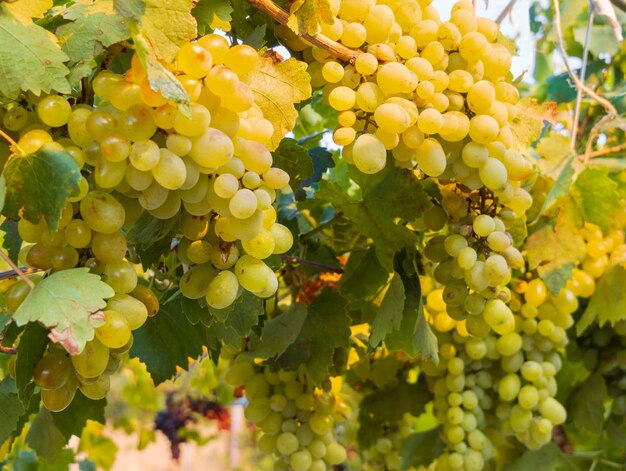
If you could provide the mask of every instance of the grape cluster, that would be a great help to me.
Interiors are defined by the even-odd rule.
[[[181,429],[189,428],[189,423],[197,422],[199,417],[203,417],[208,419],[217,421],[218,430],[229,430],[230,426],[230,417],[228,412],[223,406],[216,402],[205,398],[194,398],[190,397],[178,398],[172,393],[168,393],[166,400],[166,404],[165,409],[159,411],[154,420],[155,430],[159,430],[167,437],[170,442],[172,457],[177,460],[180,456],[180,445],[187,441],[187,437],[180,433]]]
[[[384,1],[366,0],[336,0],[330,4],[336,20],[330,25],[321,25],[322,33],[346,46],[360,51],[353,64],[344,66],[326,51],[315,46],[304,50],[314,86],[323,87],[325,100],[339,113],[339,126],[334,132],[334,142],[343,147],[343,158],[365,173],[376,173],[386,166],[387,150],[391,151],[397,165],[408,167],[416,163],[427,176],[454,179],[473,189],[485,185],[494,191],[509,191],[507,180],[519,181],[530,174],[530,164],[512,148],[514,138],[509,124],[517,116],[515,106],[520,98],[516,88],[507,82],[512,55],[498,40],[498,25],[489,19],[474,17],[471,1],[461,0],[455,3],[449,21],[443,22],[430,2],[403,2],[401,6]],[[287,44],[298,49],[298,41],[287,30],[281,30]]]
[[[328,470],[346,461],[347,455],[345,448],[337,442],[336,433],[335,395],[332,390],[314,388],[305,380],[303,371],[271,370],[269,366],[254,363],[250,358],[240,355],[232,364],[226,375],[226,381],[236,387],[243,387],[249,402],[245,410],[245,417],[256,425],[262,433],[258,441],[259,448],[265,453],[274,454],[277,460],[274,469],[289,469],[295,471],[321,471]]]

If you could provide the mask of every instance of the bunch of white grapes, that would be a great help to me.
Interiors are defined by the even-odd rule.
[[[321,24],[321,34],[359,52],[353,64],[344,64],[330,53],[315,46],[309,48],[285,28],[279,31],[289,46],[304,51],[314,86],[323,86],[325,100],[339,112],[339,126],[334,132],[334,141],[343,147],[343,158],[365,173],[376,173],[385,167],[389,149],[398,165],[406,167],[416,164],[426,175],[443,179],[455,179],[471,188],[486,186],[494,191],[505,191],[509,180],[519,181],[530,173],[530,165],[521,154],[512,149],[514,137],[509,124],[517,117],[516,105],[520,96],[510,81],[511,53],[498,41],[499,25],[488,19],[475,17],[471,1],[461,0],[454,4],[449,21],[442,21],[438,12],[428,1],[335,0],[330,3],[335,18],[332,24]]]
[[[271,370],[269,366],[258,364],[241,354],[233,363],[226,375],[226,381],[236,387],[243,387],[249,402],[245,409],[245,415],[262,433],[258,441],[259,448],[264,452],[276,456],[275,470],[320,471],[332,470],[335,466],[345,462],[347,458],[346,449],[337,441],[336,432],[335,408],[336,398],[334,392],[312,387],[306,379],[303,371]]]

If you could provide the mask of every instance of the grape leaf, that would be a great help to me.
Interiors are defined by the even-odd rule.
[[[402,381],[392,388],[376,390],[364,397],[359,406],[359,420],[358,441],[360,446],[366,449],[375,444],[377,439],[382,433],[384,424],[397,422],[401,420],[405,413],[409,413],[417,417],[424,411],[426,405],[430,400],[428,390],[424,381],[420,380],[413,384]]]
[[[6,251],[9,257],[15,262],[17,262],[20,250],[23,242],[18,232],[16,221],[5,219],[0,226],[0,231],[2,231],[2,246]]]
[[[0,174],[0,213],[4,207],[6,196],[7,189],[6,188],[6,179],[4,175],[5,174]]]
[[[98,469],[111,470],[115,461],[119,449],[115,442],[105,435],[104,425],[93,421],[88,421],[85,427],[80,434],[80,439],[79,452],[85,452],[92,464],[93,471],[97,471]],[[142,448],[141,443],[138,448]],[[140,430],[140,434],[144,430]]]
[[[534,233],[528,237],[525,246],[528,264],[531,270],[537,269],[542,278],[549,278],[551,272],[562,269],[563,273],[552,275],[558,277],[553,280],[564,279],[571,270],[571,264],[575,264],[582,260],[586,253],[585,244],[579,230],[582,223],[577,207],[570,197],[560,199],[555,220],[539,224]]]
[[[130,353],[131,357],[136,357],[144,363],[156,386],[170,378],[176,373],[176,367],[187,367],[189,358],[197,358],[202,352],[202,346],[210,344],[209,332],[205,326],[201,324],[194,325],[187,321],[179,302],[170,302],[161,306],[157,315],[148,319],[142,327],[133,332],[134,340]]]
[[[436,427],[429,430],[412,434],[407,437],[404,441],[401,452],[402,465],[401,469],[409,469],[415,463],[430,463],[439,456],[443,452],[445,445],[441,438],[441,431],[440,427]]]
[[[548,289],[552,294],[556,296],[572,277],[572,272],[575,267],[574,263],[570,262],[562,265],[555,269],[552,265],[538,267],[538,273]]]
[[[200,0],[195,5],[192,11],[192,14],[195,18],[198,24],[198,35],[202,36],[211,30],[211,24],[215,16],[224,21],[229,22],[232,20],[231,12],[233,12],[233,8],[229,0]]]
[[[376,255],[375,247],[371,247],[366,251],[352,253],[345,267],[339,283],[340,294],[349,301],[351,309],[366,308],[373,304],[379,305],[385,290],[391,280],[392,274],[382,266]]]
[[[534,149],[540,154],[543,159],[550,160],[559,160],[566,156],[570,151],[570,138],[562,134],[555,132],[549,132],[547,135],[541,138]]]
[[[292,58],[276,64],[272,58],[261,58],[258,66],[241,79],[248,84],[254,93],[256,103],[263,113],[264,118],[270,121],[274,127],[274,133],[268,146],[271,151],[277,149],[283,136],[294,128],[298,113],[294,105],[311,97],[312,90],[310,83],[310,76],[307,72],[307,64]]]
[[[67,94],[72,92],[66,77],[70,70],[63,63],[69,59],[59,46],[56,37],[41,27],[36,25],[30,21],[21,21],[6,10],[6,3],[1,3],[0,8],[0,70],[2,70],[2,79],[0,83],[0,93],[11,99],[16,99],[22,91],[30,91],[37,95],[54,91]]]
[[[561,451],[556,443],[551,442],[537,450],[531,450],[527,451],[507,467],[507,471],[526,471],[530,470],[537,471],[554,471],[563,469],[564,462]],[[564,469],[571,469],[569,466]]]
[[[311,147],[308,151],[313,164],[313,175],[303,180],[301,186],[306,187],[310,186],[320,181],[324,173],[330,168],[335,167],[335,163],[332,157],[332,153],[322,147]]]
[[[305,321],[307,317],[307,306],[301,303],[294,303],[284,312],[265,323],[262,330],[259,344],[252,351],[255,357],[266,359],[269,358],[282,355],[287,348],[297,339],[301,332]]]
[[[197,26],[196,21],[191,12],[193,4],[192,0],[170,0],[165,3],[161,0],[115,0],[115,7],[121,14],[137,21],[138,32],[144,35],[152,47],[158,59],[166,63],[170,63],[174,60],[179,48],[185,43],[192,40],[197,34]]]
[[[438,360],[438,348],[437,339],[425,318],[422,302],[420,281],[416,272],[407,273],[404,264],[407,260],[407,252],[403,250],[394,257],[394,266],[401,279],[404,288],[405,298],[399,329],[388,332],[386,339],[386,344],[389,349],[402,351],[411,356],[419,353],[424,359],[431,358],[436,364]]]
[[[64,436],[54,422],[53,413],[42,407],[37,414],[30,425],[26,438],[26,443],[36,452],[38,456],[43,458],[51,464],[59,457],[61,451],[68,442],[69,437]]]
[[[4,443],[10,436],[17,427],[19,418],[26,412],[19,398],[15,381],[10,376],[6,376],[0,383],[0,443]]]
[[[98,275],[90,274],[88,268],[75,268],[54,273],[37,284],[13,316],[18,326],[30,322],[39,321],[48,328],[52,328],[50,336],[63,345],[69,353],[76,354],[82,351],[86,342],[94,338],[94,329],[104,322],[103,316],[100,310],[106,306],[104,299],[111,297],[115,294],[112,288],[101,280]]]
[[[398,330],[401,326],[402,316],[406,298],[402,281],[400,275],[394,272],[385,292],[372,324],[371,334],[369,342],[372,347],[376,346],[385,338],[388,333]]]
[[[181,309],[189,321],[194,325],[201,323],[209,327],[213,322],[210,316],[209,310],[207,309],[206,304],[201,305],[200,300],[195,300],[180,296]]]
[[[128,28],[128,19],[119,14],[115,9],[113,0],[100,0],[96,2],[85,0],[80,0],[64,11],[61,15],[68,23],[62,25],[57,29],[56,33],[63,50],[70,58],[68,65],[70,69],[69,81],[75,86],[81,79],[89,75],[92,71],[94,59],[104,53],[109,46],[130,38],[130,32]]]
[[[509,125],[513,134],[513,148],[519,151],[527,151],[530,144],[538,139],[546,122],[553,124],[557,124],[554,116],[556,113],[556,105],[550,102],[539,104],[536,100],[528,98],[524,98],[516,105],[517,113]]]
[[[322,180],[315,198],[332,203],[336,210],[344,213],[356,226],[361,233],[373,240],[378,258],[381,264],[390,274],[393,270],[393,256],[404,248],[414,251],[417,241],[417,236],[402,224],[397,222],[397,218],[412,220],[432,205],[422,186],[413,173],[396,168],[389,161],[387,167],[376,175],[357,176],[362,195],[358,197],[348,195],[340,185]]]
[[[605,411],[604,402],[607,395],[607,390],[605,381],[601,373],[595,373],[582,383],[577,390],[573,393],[570,407],[568,407],[570,420],[578,427],[582,427],[596,434],[601,434],[602,432],[605,419],[604,415]]]
[[[81,177],[79,165],[68,153],[54,150],[40,150],[35,153],[24,156],[16,156],[10,160],[4,170],[7,186],[7,193],[3,214],[11,219],[18,220],[23,217],[36,224],[43,217],[46,221],[51,231],[56,231],[62,210],[65,206],[68,197],[79,192],[78,183]]]
[[[289,138],[283,138],[279,145],[272,153],[274,165],[282,169],[288,173],[290,177],[290,185],[295,191],[303,187],[302,182],[313,174],[313,163],[308,150],[298,144],[296,140]]]
[[[295,0],[290,7],[290,15],[287,26],[299,35],[305,33],[312,35],[319,33],[320,29],[320,23],[332,24],[334,17],[328,0]]]
[[[35,385],[32,379],[33,372],[37,363],[43,356],[48,345],[47,330],[38,323],[29,323],[26,327],[21,335],[17,349],[16,366],[16,384],[18,391],[18,395],[24,406],[27,406],[32,396]]]
[[[166,254],[172,243],[173,232],[179,225],[180,219],[180,215],[164,220],[155,218],[147,212],[143,212],[136,222],[129,231],[127,235],[127,242],[134,247],[141,260],[142,266],[146,269],[150,268],[159,261],[162,255]]]
[[[209,311],[214,319],[224,324],[226,327],[234,330],[240,338],[246,337],[251,331],[254,326],[258,324],[259,317],[264,311],[263,300],[247,291],[244,291],[242,295],[232,304],[227,308],[219,310],[209,307]]]
[[[27,24],[32,18],[41,18],[53,5],[53,0],[20,0],[20,1],[9,3],[5,3],[4,7],[14,16]]]
[[[334,353],[337,348],[349,346],[350,329],[351,319],[346,313],[346,301],[336,293],[324,290],[310,306],[303,326],[297,338],[277,360],[278,365],[292,370],[297,368],[300,364],[304,364],[309,377],[314,384],[320,384],[327,378],[330,368],[333,364]]]
[[[590,39],[588,47],[590,52],[595,56],[605,53],[612,56],[618,52],[621,40],[616,40],[613,28],[609,25],[594,25],[591,29]],[[574,39],[581,44],[585,44],[585,39],[587,32],[587,26],[582,26],[582,25],[573,29]],[[619,26],[619,30],[621,31],[621,26]]]
[[[160,63],[152,46],[143,33],[133,33],[133,41],[135,45],[135,50],[144,68],[151,87],[154,91],[160,92],[163,97],[176,103],[180,108],[183,113],[189,115],[189,96],[179,80],[166,68]]]
[[[561,169],[557,178],[545,199],[540,213],[544,213],[549,209],[563,196],[569,193],[575,172],[575,166],[573,165],[576,158],[572,153],[569,156],[564,158],[562,162],[559,166]]]
[[[101,423],[105,423],[105,413],[106,399],[94,400],[90,399],[85,396],[78,390],[72,402],[65,410],[53,414],[54,424],[67,440],[73,435],[80,436],[88,420],[95,421]]]
[[[585,311],[578,322],[576,328],[579,335],[585,330],[597,319],[601,326],[607,323],[613,324],[620,320],[626,319],[626,292],[624,288],[626,285],[626,268],[620,265],[615,265],[608,268],[601,278],[597,281],[596,288],[589,302]]]
[[[617,192],[618,185],[608,175],[608,169],[598,168],[587,168],[578,175],[572,187],[571,193],[574,199],[578,204],[586,221],[596,224],[606,233],[610,230],[614,223],[614,213],[622,208],[620,202]]]

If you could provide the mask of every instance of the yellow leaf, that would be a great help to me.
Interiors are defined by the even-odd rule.
[[[17,18],[21,21],[29,22],[34,18],[41,18],[53,5],[53,0],[21,0],[13,3],[4,3],[4,7],[14,15]]]
[[[170,0],[166,2],[159,0],[145,0],[145,10],[140,20],[139,27],[140,32],[144,34],[152,45],[158,58],[168,64],[174,60],[178,50],[183,44],[195,38],[197,31],[197,23],[191,13],[192,5],[192,0]]]
[[[276,63],[270,58],[262,58],[259,65],[243,79],[250,87],[255,95],[255,101],[263,113],[265,119],[269,120],[274,125],[274,132],[269,146],[270,150],[276,149],[284,135],[293,129],[298,113],[294,105],[310,97],[312,92],[310,81],[310,75],[306,72],[307,64],[292,58],[282,62]]]
[[[334,20],[330,5],[329,0],[297,0],[291,4],[290,11],[290,17],[287,26],[297,34],[307,33],[311,35],[317,34],[320,30],[320,23],[331,24]]]
[[[527,150],[531,143],[538,139],[545,123],[555,124],[556,103],[552,102],[538,103],[535,99],[523,98],[516,106],[517,114],[509,125],[514,137],[513,148],[519,151],[523,151]]]

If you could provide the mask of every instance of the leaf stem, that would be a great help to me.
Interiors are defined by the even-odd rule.
[[[626,144],[622,144],[611,147],[600,149],[595,151],[582,154],[578,155],[577,157],[579,160],[586,161],[593,158],[604,156],[610,154],[617,153],[622,151],[626,151]]]
[[[299,257],[282,254],[281,253],[280,258],[292,265],[297,265],[297,264],[310,266],[316,268],[329,272],[333,273],[342,274],[344,269],[333,267],[329,265],[314,261],[305,259]]]
[[[616,117],[618,114],[616,109],[610,102],[582,83],[579,78],[575,75],[568,62],[568,56],[565,48],[561,26],[560,5],[559,0],[553,0],[553,2],[555,13],[554,23],[559,49],[569,76],[577,87],[590,97],[592,98],[605,108],[605,110],[611,119]]]
[[[12,269],[31,289],[35,287],[35,283],[26,276],[22,271],[11,259],[4,251],[0,250],[0,256]]]
[[[25,153],[19,146],[16,141],[15,141],[7,134],[2,130],[0,128],[0,136],[6,140],[20,155],[24,155]]]
[[[303,31],[300,36],[308,42],[329,52],[344,62],[353,63],[362,52],[358,50],[348,48],[337,42],[321,34],[310,35]],[[250,5],[266,14],[282,25],[287,25],[290,15],[271,0],[247,0]]]
[[[579,79],[583,84],[585,80],[591,31],[594,15],[594,8],[591,0],[588,3],[588,19],[583,51],[582,64],[579,75]],[[571,135],[570,144],[571,149],[575,151],[578,131],[578,125],[582,100],[582,89],[578,87],[577,92]]]

